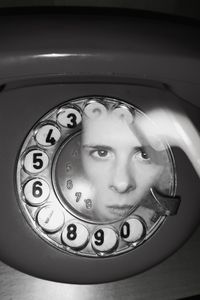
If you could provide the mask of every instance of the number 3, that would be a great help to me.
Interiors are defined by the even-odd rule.
[[[66,126],[69,128],[75,128],[77,125],[77,121],[76,123],[77,118],[75,114],[71,113],[66,117],[71,120],[70,121],[70,123]]]
[[[77,109],[75,108],[64,108],[66,109],[62,109],[58,114],[57,119],[60,125],[65,127],[71,129],[75,128],[81,121],[81,115]]]

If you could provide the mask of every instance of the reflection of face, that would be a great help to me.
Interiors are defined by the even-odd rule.
[[[87,177],[93,186],[94,190],[93,208],[98,219],[102,221],[114,220],[126,215],[130,209],[138,205],[138,204],[150,190],[150,189],[159,178],[165,167],[156,161],[152,152],[147,153],[134,132],[134,127],[131,129],[125,120],[118,117],[109,112],[100,117],[93,119],[85,118],[83,126],[82,149],[82,163]]]

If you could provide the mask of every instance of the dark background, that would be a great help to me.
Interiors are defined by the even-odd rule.
[[[108,7],[123,8],[132,9],[143,10],[175,15],[188,17],[200,19],[200,4],[198,0],[162,0],[164,1],[158,0],[28,0],[30,1],[24,0],[0,0],[0,7],[23,7],[48,6],[55,7],[64,6],[69,7],[73,6],[77,7],[81,6],[100,7]]]

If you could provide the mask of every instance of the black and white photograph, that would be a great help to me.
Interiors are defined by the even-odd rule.
[[[48,0],[42,1],[0,0],[0,104],[1,167],[0,186],[1,198],[0,221],[0,300],[84,299],[113,300],[145,300],[149,299],[164,300],[198,299],[200,292],[200,265],[199,261],[200,235],[199,225],[200,221],[200,100],[200,6],[198,1],[133,1]]]

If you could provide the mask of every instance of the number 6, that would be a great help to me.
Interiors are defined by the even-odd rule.
[[[33,183],[32,192],[33,196],[36,198],[38,198],[42,196],[43,192],[42,187],[41,189],[42,185],[42,182],[41,181],[37,181]]]

